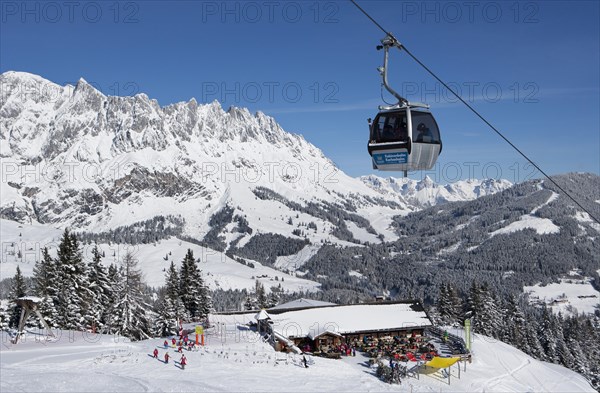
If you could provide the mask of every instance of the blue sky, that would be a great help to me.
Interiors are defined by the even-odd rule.
[[[384,35],[348,1],[131,1],[27,2],[3,0],[0,4],[0,71],[29,71],[61,84],[84,78],[107,94],[126,95],[143,91],[163,105],[195,97],[200,102],[218,99],[226,109],[232,104],[273,115],[287,131],[298,133],[323,150],[341,169],[353,176],[374,173],[366,147],[368,117],[373,117],[381,101],[380,78],[376,69],[382,63],[382,53],[374,49]],[[579,170],[600,174],[600,10],[598,1],[403,2],[362,0],[358,2],[444,80],[453,83],[468,101],[551,175]],[[411,175],[417,179],[427,175],[443,183],[463,178],[500,177],[516,182],[539,176],[524,160],[402,52],[395,52],[390,59],[390,81],[397,90],[408,95],[409,99],[429,102],[441,128],[444,148],[437,167],[430,172]]]

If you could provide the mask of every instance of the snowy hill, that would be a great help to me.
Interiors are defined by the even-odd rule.
[[[6,333],[2,333],[3,345],[0,349],[1,392],[24,391],[51,392],[88,391],[93,380],[93,391],[223,391],[358,392],[370,391],[387,392],[438,392],[442,391],[485,392],[594,392],[583,377],[563,367],[538,361],[507,345],[482,336],[476,336],[473,344],[474,356],[459,380],[456,369],[452,372],[451,385],[434,369],[425,370],[419,379],[413,378],[405,379],[401,385],[389,385],[380,381],[364,363],[367,359],[358,352],[356,357],[345,357],[341,360],[318,358],[306,369],[300,364],[301,356],[277,353],[256,334],[243,325],[249,319],[239,315],[234,318],[215,317],[216,327],[207,331],[207,345],[197,352],[185,352],[189,362],[185,370],[180,369],[177,362],[181,357],[170,348],[171,359],[168,365],[161,362],[165,351],[162,347],[162,338],[133,343],[118,337],[62,331],[58,331],[59,340],[54,342],[36,341],[33,335],[26,336],[26,341],[16,345],[9,344]],[[150,357],[154,348],[158,348],[161,361]]]
[[[490,195],[504,190],[511,187],[512,183],[507,180],[486,179],[482,180],[474,179],[457,181],[457,182],[445,185],[436,184],[431,178],[427,176],[422,180],[418,181],[407,178],[395,178],[393,177],[383,178],[373,175],[369,175],[360,178],[366,185],[385,196],[397,195],[401,195],[407,204],[419,207],[428,207],[448,202],[469,201],[486,195]]]
[[[600,268],[599,227],[568,198],[560,193],[549,181],[533,180],[515,185],[505,190],[470,201],[445,203],[394,218],[394,224],[398,239],[383,246],[373,245],[340,249],[333,246],[324,246],[302,268],[311,272],[304,278],[320,281],[324,286],[360,292],[367,288],[372,293],[388,293],[399,298],[415,297],[427,299],[435,297],[441,286],[450,282],[466,294],[472,282],[484,282],[503,295],[523,293],[523,287],[556,282],[574,269],[580,269],[582,275],[593,279],[596,287],[600,279],[597,272]],[[600,216],[600,205],[595,203],[600,187],[600,177],[593,174],[565,174],[553,178],[595,216]],[[563,293],[558,289],[552,296],[558,296]]]
[[[200,261],[199,267],[203,272],[203,276],[210,289],[253,289],[257,280],[262,283],[268,293],[271,287],[281,285],[283,290],[291,292],[316,291],[321,287],[319,283],[287,274],[253,261],[249,264],[242,264],[221,253],[208,248],[174,238],[167,238],[152,244],[140,244],[136,245],[99,243],[98,246],[105,255],[104,264],[119,263],[127,252],[131,252],[143,267],[145,283],[153,287],[164,286],[165,272],[172,260],[178,267],[187,250],[191,249]],[[50,249],[51,255],[55,256],[56,248],[63,234],[61,230],[38,224],[34,225],[21,224],[0,218],[0,235],[4,245],[0,270],[0,277],[5,278],[14,276],[17,265],[25,276],[32,276],[35,263],[41,254],[41,248],[46,246]],[[91,260],[93,245],[84,245],[82,250],[85,260]],[[290,256],[288,261],[294,261],[300,256]]]

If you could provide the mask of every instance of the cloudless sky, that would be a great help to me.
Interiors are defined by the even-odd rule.
[[[143,92],[163,105],[195,98],[200,102],[220,101],[225,109],[232,105],[272,114],[286,131],[298,133],[324,151],[341,169],[353,176],[374,173],[366,147],[368,117],[373,117],[382,101],[378,68],[382,62],[383,53],[374,49],[384,35],[348,1],[86,1],[28,2],[0,1],[0,72],[14,70],[34,73],[59,84],[73,83],[82,77],[108,95],[129,95]],[[361,5],[446,82],[451,82],[464,97],[550,175],[580,170],[600,174],[600,10],[598,1],[361,1]],[[501,177],[516,182],[539,176],[521,157],[405,54],[394,50],[390,60],[390,83],[410,100],[429,102],[442,130],[443,151],[435,170],[412,174],[413,179],[427,175],[442,183],[464,178]],[[381,172],[384,176],[401,173]]]

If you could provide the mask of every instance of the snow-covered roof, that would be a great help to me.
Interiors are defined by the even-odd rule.
[[[275,310],[282,310],[303,308],[318,307],[329,306],[333,306],[337,304],[333,303],[309,299],[301,298],[299,299],[282,304],[269,308],[270,311]]]
[[[254,318],[258,321],[264,320],[271,319],[270,315],[267,313],[265,309],[263,309],[257,313]]]
[[[329,334],[330,335],[341,337],[343,337],[341,334],[335,331],[332,331],[328,329],[326,330],[325,330],[313,335],[313,332],[310,332],[308,336],[309,338],[314,339],[321,336]]]
[[[414,303],[376,303],[374,304],[365,304],[315,308],[293,311],[272,315],[273,329],[286,337],[309,337],[314,338],[327,331],[335,333],[345,334],[358,332],[403,329],[414,327],[423,327],[432,325],[425,312],[419,307],[414,307]]]

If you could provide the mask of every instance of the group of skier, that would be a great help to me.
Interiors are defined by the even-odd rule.
[[[187,364],[187,359],[185,355],[186,354],[182,354],[180,361],[179,361],[181,369],[183,370]],[[164,357],[164,363],[167,364],[169,363],[170,356],[168,351],[166,351]],[[159,352],[157,348],[155,348],[153,352],[153,358],[158,359]]]
[[[182,337],[184,338],[178,341],[174,338],[172,338],[171,343],[173,348],[177,348],[177,352],[182,353],[184,349],[191,351],[197,348],[195,342],[191,340],[189,340],[187,336]],[[166,350],[169,346],[169,343],[166,339],[163,344],[163,345]]]

